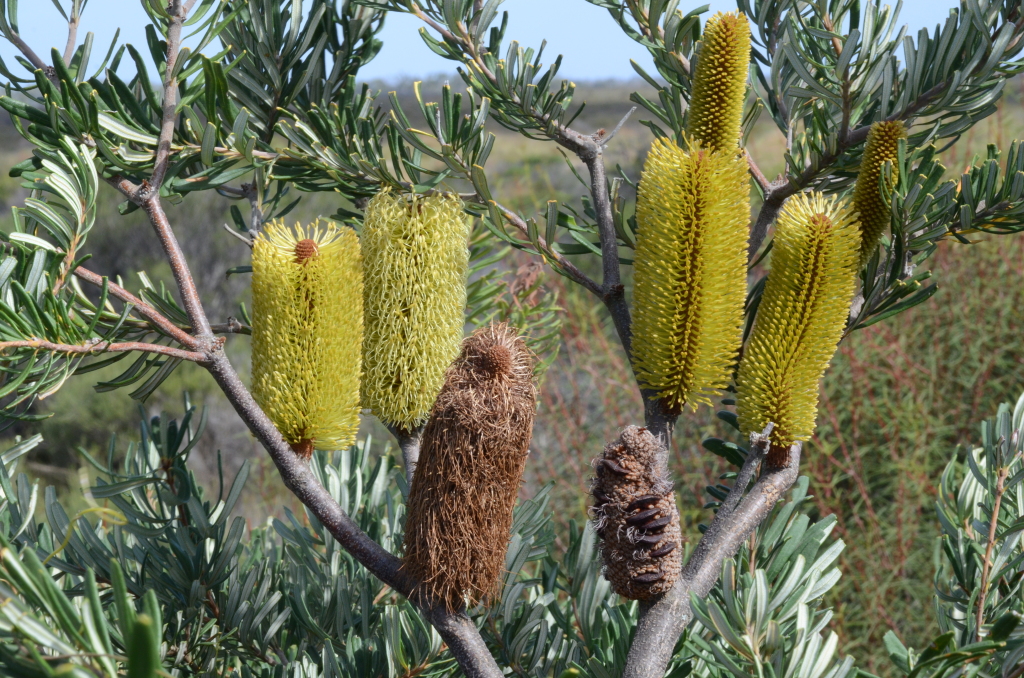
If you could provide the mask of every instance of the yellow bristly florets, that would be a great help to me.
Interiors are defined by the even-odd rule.
[[[444,381],[445,371],[460,351],[464,321],[468,259],[468,225],[459,199],[442,195],[428,197],[395,195],[385,191],[373,198],[366,209],[362,237],[365,260],[365,318],[363,402],[382,422],[408,429],[424,422]]]
[[[741,342],[746,283],[749,206],[749,189],[746,164],[736,152],[700,150],[695,144],[684,150],[668,140],[655,140],[645,162],[637,203],[638,232],[635,259],[635,302],[633,354],[637,377],[644,386],[654,390],[672,407],[710,403],[710,397],[728,384]]]
[[[899,178],[898,156],[899,140],[907,138],[907,133],[902,121],[874,123],[870,128],[854,192],[853,205],[858,214],[862,236],[861,253],[859,262],[862,266],[875,251],[880,239],[890,224],[889,194]],[[891,162],[891,182],[884,192],[879,186],[883,167],[886,161]]]
[[[363,329],[362,264],[358,237],[352,229],[318,221],[311,226],[290,228],[279,222],[268,223],[254,242],[252,260],[253,327],[252,332],[252,394],[289,443],[302,455],[308,457],[314,449],[333,450],[346,448],[354,442],[359,425],[359,391]]]
[[[769,421],[776,425],[771,437],[773,450],[787,450],[792,443],[808,439],[814,430],[818,397],[818,383],[833,356],[843,332],[854,290],[860,240],[856,216],[848,204],[814,193],[791,197],[777,222],[771,259],[771,269],[759,307],[755,324],[740,363],[737,382],[737,414],[744,433],[761,432]]]
[[[751,49],[749,21],[742,13],[719,13],[709,19],[705,26],[701,49],[693,78],[693,86],[687,122],[687,132],[704,146],[719,150],[733,149],[739,144]]]

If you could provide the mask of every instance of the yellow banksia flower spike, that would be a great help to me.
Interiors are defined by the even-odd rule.
[[[890,225],[890,216],[889,193],[899,178],[899,168],[897,164],[899,141],[908,137],[905,127],[901,121],[884,121],[872,125],[869,131],[853,197],[853,204],[860,220],[862,237],[859,264],[863,265],[873,254],[882,236]],[[886,161],[892,162],[891,184],[883,195],[879,185],[883,167]]]
[[[359,425],[361,354],[363,331],[363,278],[359,239],[352,229],[318,221],[307,227],[297,224],[292,229],[281,222],[268,223],[254,242],[252,258],[252,395],[298,454],[308,458],[314,450],[340,450],[354,444]]]
[[[751,49],[750,24],[742,12],[716,13],[705,25],[701,48],[694,75],[686,132],[705,146],[717,150],[733,149],[739,145]]]
[[[790,445],[811,437],[815,423],[820,379],[833,356],[843,332],[854,290],[860,243],[859,228],[854,211],[846,202],[814,193],[794,196],[788,202],[777,222],[770,271],[753,328],[740,363],[737,381],[737,413],[743,433],[761,432],[770,421],[775,424],[767,462],[773,466],[785,466]]]
[[[664,138],[653,143],[642,174],[637,204],[638,231],[634,267],[634,295],[633,346],[634,366],[640,383],[656,392],[671,408],[705,403],[729,383],[741,342],[746,292],[748,225],[750,213],[747,165],[736,152],[701,150],[694,141],[685,149]]]
[[[468,226],[461,201],[451,196],[396,195],[384,190],[372,199],[366,209],[362,235],[365,277],[364,301],[366,333],[363,345],[363,402],[382,422],[409,430],[424,422],[444,382],[445,371],[459,353],[463,336],[468,260]]]

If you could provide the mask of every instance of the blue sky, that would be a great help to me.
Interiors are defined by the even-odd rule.
[[[502,6],[510,15],[507,37],[537,48],[544,39],[548,40],[546,63],[559,53],[565,54],[561,74],[574,80],[619,79],[634,77],[629,62],[632,58],[647,68],[651,63],[644,49],[627,38],[605,11],[582,0],[505,0]],[[385,49],[361,73],[362,78],[392,80],[403,78],[420,78],[434,74],[453,72],[452,65],[426,48],[417,34],[421,22],[407,15],[391,13],[381,34]],[[138,0],[90,0],[84,15],[80,38],[89,30],[96,34],[92,58],[97,65],[119,26],[122,30],[121,40],[145,45],[143,28],[147,20]],[[47,54],[52,46],[63,48],[66,38],[63,20],[51,3],[44,0],[20,3],[19,19],[22,35],[39,54]],[[957,0],[905,0],[901,16],[914,35],[921,27],[932,27],[946,16],[948,8],[958,4]],[[0,39],[0,55],[10,66],[14,55],[14,47]],[[712,11],[735,9],[735,0],[710,0]]]

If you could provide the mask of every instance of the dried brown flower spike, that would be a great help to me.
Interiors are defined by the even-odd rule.
[[[604,574],[617,594],[630,599],[644,599],[671,590],[681,571],[681,534],[673,487],[664,464],[658,461],[660,445],[656,437],[644,428],[629,426],[622,431],[619,440],[606,446],[603,456],[593,462],[598,474],[592,485],[594,525],[597,535],[601,538]]]
[[[499,594],[515,504],[532,434],[536,395],[533,380],[533,357],[516,330],[504,323],[483,328],[464,340],[460,355],[449,369],[423,434],[421,453],[410,492],[404,544],[404,568],[421,584],[418,591],[454,610],[462,606],[467,597],[472,604]]]

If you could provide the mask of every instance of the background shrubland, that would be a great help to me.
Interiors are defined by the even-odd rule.
[[[932,606],[933,576],[939,557],[935,511],[936,481],[955,446],[976,443],[977,424],[1001,402],[1015,399],[1024,383],[1024,333],[1020,332],[1024,294],[1024,239],[980,236],[968,247],[942,244],[930,263],[941,285],[934,298],[902,315],[851,335],[844,341],[825,378],[817,432],[805,448],[803,472],[810,477],[812,516],[836,515],[835,533],[848,545],[838,563],[844,577],[830,595],[842,653],[856,656],[859,668],[887,676],[893,669],[882,636],[893,628],[907,645],[925,646],[937,632]],[[641,406],[627,365],[598,302],[584,290],[548,273],[523,255],[510,255],[503,263],[507,285],[530,285],[541,275],[546,290],[556,293],[563,312],[559,355],[540,384],[540,407],[522,498],[532,497],[550,481],[555,543],[568,541],[569,518],[585,515],[589,462]],[[4,436],[43,434],[44,442],[29,454],[26,471],[61,489],[65,507],[83,503],[81,488],[95,472],[81,467],[77,447],[105,455],[112,434],[122,439],[138,439],[138,412],[126,389],[97,396],[91,384],[101,379],[72,380],[36,409],[55,416],[8,430]],[[248,460],[254,465],[235,511],[255,526],[290,509],[302,516],[298,502],[282,487],[271,464],[204,370],[186,363],[143,405],[150,414],[180,416],[182,390],[208,412],[208,425],[189,462],[200,479],[215,478],[218,449],[229,478]],[[248,250],[220,227],[230,220],[226,201],[208,192],[168,208],[211,320],[222,322],[248,300],[247,274],[226,275],[227,269],[248,263]],[[529,214],[542,209],[545,200],[576,201],[583,188],[555,144],[526,144],[515,134],[496,127],[497,140],[488,166],[491,183],[512,208]],[[94,267],[137,286],[136,271],[146,270],[157,286],[171,276],[142,213],[118,216],[115,197],[106,192],[90,241]],[[696,542],[705,487],[726,469],[724,461],[700,451],[701,438],[725,434],[724,425],[707,409],[683,413],[676,438],[681,454],[670,455],[683,509],[684,538]],[[1011,82],[995,113],[942,153],[943,163],[957,174],[991,141],[1006,149],[1011,139],[1024,137],[1024,79]],[[586,131],[612,127],[629,107],[628,96],[643,83],[594,82],[580,84],[578,96],[589,103],[577,127]],[[25,196],[6,170],[31,153],[4,116],[0,116],[0,228],[11,229],[9,209]],[[608,147],[609,166],[619,165],[638,177],[650,134],[632,119]],[[781,158],[782,137],[766,122],[753,132],[748,147],[757,158]],[[307,195],[288,219],[305,220],[335,212],[340,199],[323,193]],[[376,88],[397,90],[402,100],[412,99],[412,83],[372,83]],[[383,430],[367,424],[365,433],[387,440]],[[231,342],[232,351],[245,351],[246,342]],[[770,178],[782,167],[761,166]],[[248,365],[248,356],[238,355],[237,365]]]

